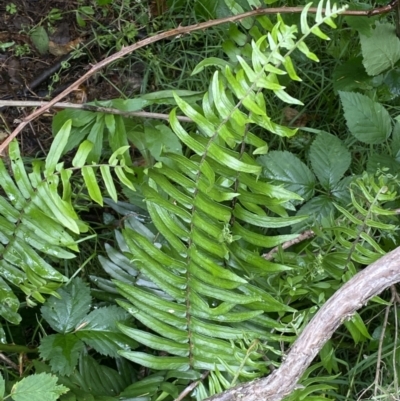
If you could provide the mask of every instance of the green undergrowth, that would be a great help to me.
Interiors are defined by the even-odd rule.
[[[385,17],[351,19],[339,15],[344,9],[322,1],[315,16],[308,13],[308,5],[300,15],[262,16],[189,36],[181,42],[170,41],[164,50],[190,40],[203,45],[192,68],[189,51],[182,58],[185,79],[163,83],[162,90],[94,103],[124,111],[168,111],[168,122],[79,110],[62,110],[53,119],[54,139],[46,159],[25,163],[17,142],[10,144],[8,164],[0,161],[0,255],[0,287],[2,328],[0,349],[20,364],[21,376],[9,366],[2,368],[1,394],[23,401],[26,391],[31,399],[98,400],[173,400],[193,382],[199,382],[186,398],[202,400],[242,382],[265,376],[278,367],[287,350],[318,309],[350,278],[397,246],[398,239],[400,123],[397,119],[400,44],[391,21]],[[335,400],[378,399],[398,395],[399,354],[395,306],[383,320],[391,295],[383,293],[357,312],[329,339],[288,400]],[[262,3],[255,1],[203,3],[203,11],[193,8],[198,20],[243,12]],[[283,245],[311,229],[315,235],[286,249]],[[177,15],[188,16],[183,2],[175,4]],[[159,69],[171,67],[161,52]],[[18,360],[17,355],[29,352],[30,360]],[[381,375],[374,375],[379,362]]]

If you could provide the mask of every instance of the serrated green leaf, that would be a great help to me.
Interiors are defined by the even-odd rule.
[[[389,113],[380,103],[375,102],[366,96],[358,93],[344,92],[339,92],[348,128],[353,135],[359,140],[368,144],[378,144],[384,142],[389,136],[391,132],[391,121]]]
[[[400,58],[400,42],[395,32],[395,25],[388,23],[377,23],[372,35],[370,36],[360,35],[361,48],[363,57],[363,63],[368,74],[372,76],[375,76],[388,69],[393,67]]]
[[[293,225],[292,230],[293,233],[301,232],[310,227],[318,225],[322,225],[323,227],[330,226],[331,217],[335,211],[335,207],[333,206],[332,199],[328,196],[324,195],[320,195],[314,197],[300,208],[296,214],[301,216],[305,215],[309,217],[302,222],[297,224]]]
[[[362,57],[355,57],[357,58],[350,59],[337,67],[333,73],[334,89],[338,91],[350,91],[356,88],[363,88],[367,86],[370,78],[366,72],[364,67],[362,64]]]
[[[75,278],[66,286],[57,290],[60,297],[60,299],[51,296],[41,308],[41,312],[44,318],[55,331],[65,334],[73,330],[78,323],[82,320],[89,311],[91,302],[90,290],[89,289],[80,278]]]
[[[117,328],[117,322],[127,320],[129,315],[127,314],[125,310],[114,305],[109,306],[96,309],[89,313],[77,326],[74,332],[75,336],[82,341],[101,354],[111,356],[115,358],[118,354],[118,350],[123,349],[136,348],[137,344],[119,332]]]
[[[275,184],[283,184],[285,188],[301,196],[305,200],[310,199],[313,195],[316,182],[313,174],[309,168],[299,159],[291,153],[286,151],[273,151],[265,155],[258,158],[258,162],[263,166],[262,176],[273,181]]]
[[[313,170],[321,184],[326,190],[331,190],[339,181],[350,166],[351,162],[351,155],[340,139],[333,135],[329,134],[320,134],[313,142],[310,148],[310,159]]]
[[[42,338],[40,347],[39,348],[41,357],[48,360],[53,372],[55,372],[61,375],[70,375],[73,371],[77,364],[79,356],[84,349],[84,345],[82,341],[72,333],[67,334],[53,334]]]
[[[57,377],[46,373],[39,373],[41,374],[36,374],[26,377],[14,385],[11,390],[11,395],[14,401],[55,401],[63,394],[67,393],[69,390],[66,386],[56,384],[58,379]]]

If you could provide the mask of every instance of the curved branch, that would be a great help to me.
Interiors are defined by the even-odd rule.
[[[138,49],[167,38],[171,38],[190,33],[194,31],[203,30],[215,26],[230,22],[235,22],[250,17],[271,14],[301,13],[305,7],[280,7],[274,8],[260,8],[240,14],[218,19],[208,21],[188,26],[180,26],[174,29],[156,34],[124,48],[99,62],[61,93],[52,100],[27,116],[0,145],[0,155],[2,155],[5,149],[9,144],[27,124],[47,111],[56,103],[60,101],[98,71],[113,62]],[[343,15],[364,16],[369,16],[381,14],[389,12],[393,10],[399,0],[393,0],[388,5],[374,9],[368,10],[348,10],[342,13]],[[308,10],[309,13],[316,13],[318,9],[313,7]]]
[[[250,383],[246,383],[209,398],[208,401],[257,401],[261,400],[268,401],[279,401],[293,391],[298,381],[326,342],[343,322],[348,319],[374,296],[380,293],[385,289],[396,283],[400,282],[400,246],[363,270],[346,283],[327,301],[310,322],[293,345],[282,365],[269,376]]]

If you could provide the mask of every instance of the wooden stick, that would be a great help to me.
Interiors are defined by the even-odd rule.
[[[298,381],[326,342],[330,339],[337,328],[346,320],[350,319],[353,314],[373,297],[394,284],[400,282],[400,246],[361,271],[339,289],[321,308],[306,327],[295,342],[280,367],[267,377],[238,386],[209,398],[208,401],[280,401],[294,390]]]
[[[0,100],[0,107],[45,107],[49,108],[72,109],[78,109],[96,112],[100,112],[117,115],[121,115],[124,117],[133,117],[157,119],[168,120],[169,116],[166,114],[150,112],[140,111],[132,112],[128,112],[113,108],[94,105],[92,104],[80,104],[65,102],[59,102],[52,105],[48,104],[51,102],[39,101]],[[192,122],[191,118],[184,116],[177,116],[178,120],[184,122]]]
[[[90,77],[103,68],[113,62],[138,49],[167,38],[177,37],[195,31],[208,29],[208,28],[230,22],[235,22],[250,17],[271,14],[301,13],[304,7],[279,7],[277,8],[261,8],[244,13],[219,19],[212,20],[184,27],[179,27],[144,39],[134,44],[124,48],[94,65],[81,77],[73,83],[66,89],[52,100],[46,105],[41,107],[23,119],[23,120],[5,140],[0,146],[0,155],[3,154],[4,150],[8,145],[28,123],[46,112],[51,107],[77,88]],[[345,11],[345,15],[362,16],[368,16],[386,13],[392,11],[397,2],[396,0],[388,5],[372,10],[367,11],[361,10],[351,10]],[[308,13],[317,13],[317,8],[309,8]]]

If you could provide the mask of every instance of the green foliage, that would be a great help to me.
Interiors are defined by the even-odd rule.
[[[302,19],[302,39],[296,42],[296,26],[286,26],[282,18],[269,35],[253,40],[250,57],[237,57],[239,63],[234,66],[211,59],[201,63],[194,73],[214,64],[221,69],[214,74],[209,90],[202,99],[201,109],[175,96],[179,109],[196,124],[197,130],[187,129],[178,121],[176,108],[170,114],[171,128],[180,140],[193,154],[190,158],[176,154],[164,154],[176,167],[156,165],[147,171],[148,180],[141,187],[152,222],[162,236],[159,240],[154,233],[131,229],[128,224],[116,238],[127,259],[112,250],[110,262],[102,259],[102,264],[111,276],[117,279],[113,284],[126,300],[117,302],[152,332],[119,324],[123,333],[156,352],[152,353],[121,351],[122,356],[148,368],[169,371],[169,376],[179,378],[179,372],[206,369],[228,372],[229,376],[215,376],[222,389],[228,387],[232,381],[253,378],[265,373],[265,364],[259,360],[264,352],[280,355],[276,340],[293,329],[284,326],[280,328],[264,313],[268,312],[291,313],[293,309],[285,305],[284,298],[270,296],[267,282],[254,277],[268,277],[292,269],[288,265],[271,262],[259,256],[261,248],[277,245],[291,236],[267,235],[275,229],[298,223],[305,217],[288,216],[286,208],[301,197],[260,178],[261,168],[252,155],[263,154],[267,149],[266,142],[246,130],[246,125],[258,126],[284,137],[293,136],[296,130],[271,122],[261,90],[267,89],[284,102],[295,104],[301,103],[288,94],[279,82],[279,76],[288,74],[292,79],[300,80],[295,71],[289,55],[297,48],[310,58],[315,59],[302,40],[311,33],[325,38],[317,28],[324,22],[331,23],[329,11],[326,18],[319,12],[316,25],[310,29],[304,15]],[[325,186],[336,185],[347,167],[333,165],[329,176],[325,177],[320,161],[316,159],[315,168]],[[134,278],[126,276],[128,271],[141,272],[147,281],[139,281],[137,273]],[[252,154],[239,149],[245,144],[252,147]],[[279,335],[268,333],[267,329],[273,326]],[[256,345],[259,338],[271,345]],[[207,392],[212,394],[217,389],[210,385]],[[157,352],[168,352],[169,356],[160,356]],[[112,287],[103,281],[103,289]]]
[[[191,382],[200,381],[192,396],[200,400],[234,385],[268,374],[317,310],[333,293],[365,266],[381,257],[398,242],[396,214],[399,207],[397,170],[400,162],[400,122],[392,123],[392,109],[380,103],[396,96],[398,44],[392,25],[371,19],[345,19],[351,28],[360,31],[362,57],[355,56],[335,68],[333,85],[342,104],[341,135],[334,135],[335,129],[292,127],[278,120],[276,110],[287,104],[309,107],[304,93],[317,60],[315,45],[328,40],[327,30],[334,27],[333,18],[342,10],[321,1],[313,24],[307,6],[298,18],[277,16],[275,24],[266,15],[229,25],[222,47],[229,60],[213,57],[204,58],[192,72],[193,79],[206,72],[211,74],[207,91],[165,90],[125,100],[117,99],[93,104],[131,112],[151,106],[171,109],[168,125],[92,111],[64,110],[53,118],[54,140],[45,161],[37,160],[25,166],[15,142],[10,147],[10,167],[0,160],[0,255],[0,316],[17,325],[22,291],[29,306],[42,301],[40,328],[40,358],[32,361],[35,374],[16,383],[10,378],[0,382],[0,394],[10,393],[18,401],[27,395],[51,400],[70,390],[62,399],[115,401],[120,398],[147,401],[178,398]],[[370,323],[385,300],[375,296],[373,303],[344,323],[344,328],[320,351],[320,360],[307,369],[300,386],[288,399],[340,399],[351,390],[341,389],[348,362],[343,352],[360,345],[360,356],[372,365],[382,327]],[[61,272],[60,262],[70,263],[86,244],[78,245],[90,229],[98,237],[87,245],[98,254],[102,272],[89,265],[90,288],[77,275],[76,269]],[[200,16],[236,14],[262,5],[258,0],[195,3]],[[316,237],[284,251],[280,246],[311,226]],[[102,211],[102,225],[85,221],[85,211]],[[394,344],[395,332],[391,328],[385,348]],[[142,154],[143,162],[130,149],[131,143]],[[396,364],[384,353],[387,366]],[[181,122],[182,113],[192,122]],[[336,97],[329,86],[329,97]]]
[[[360,37],[361,46],[363,57],[363,64],[368,75],[375,76],[390,68],[393,68],[396,63],[400,58],[400,43],[396,36],[393,33],[394,28],[393,24],[385,23],[378,23],[375,28],[372,34],[368,36],[361,34]]]
[[[340,95],[348,127],[351,133],[359,140],[368,144],[378,144],[383,142],[389,137],[391,130],[391,122],[389,114],[385,108],[380,104],[361,94],[345,92],[341,92]]]
[[[74,159],[72,168],[64,168],[59,159],[69,137],[71,126],[71,120],[67,120],[57,134],[45,162],[39,160],[33,161],[31,173],[27,171],[21,158],[17,142],[10,144],[9,155],[11,167],[9,171],[4,161],[0,160],[0,185],[6,196],[0,196],[1,254],[1,295],[3,300],[0,310],[0,315],[15,325],[21,320],[18,314],[19,302],[10,285],[17,287],[25,293],[27,302],[31,305],[35,304],[33,300],[44,302],[43,294],[56,294],[55,290],[67,279],[51,266],[55,260],[75,258],[75,254],[70,251],[79,251],[74,235],[87,232],[88,227],[79,217],[74,206],[76,198],[71,189],[71,178],[75,170],[81,170],[88,197],[102,205],[103,199],[94,172],[98,166],[84,164],[92,145],[89,141],[82,142]],[[133,190],[133,185],[128,178],[132,171],[121,156],[127,149],[122,148],[115,151],[109,159],[109,163],[99,166],[106,188],[113,199],[117,200],[116,186],[109,170],[113,169],[121,182]],[[61,186],[63,195],[58,194]]]
[[[12,388],[9,395],[6,395],[5,390],[5,381],[0,374],[0,399],[7,399],[10,395],[14,401],[55,401],[63,394],[67,393],[69,391],[67,387],[57,384],[57,377],[46,373],[43,373],[26,377],[15,384]]]
[[[116,326],[116,321],[125,321],[128,317],[124,311],[116,306],[103,307],[90,311],[92,301],[89,288],[79,279],[74,279],[65,287],[57,291],[58,297],[50,297],[41,308],[42,315],[53,330],[59,333],[46,336],[42,339],[40,347],[40,354],[42,358],[49,361],[52,371],[62,375],[71,375],[86,345],[103,355],[117,357],[118,350],[126,348],[136,348],[136,343],[120,333]]]
[[[350,166],[351,160],[351,155],[340,139],[326,132],[320,132],[310,147],[309,155],[312,171],[296,156],[286,151],[274,151],[262,156],[258,160],[263,167],[262,175],[277,184],[281,184],[285,188],[303,196],[302,201],[308,201],[298,210],[297,215],[309,215],[308,219],[293,226],[294,232],[303,231],[308,224],[313,226],[317,223],[326,226],[331,224],[331,216],[334,210],[332,199],[344,205],[350,201],[347,188],[351,181],[351,177],[343,177]],[[316,189],[323,194],[314,196]]]

